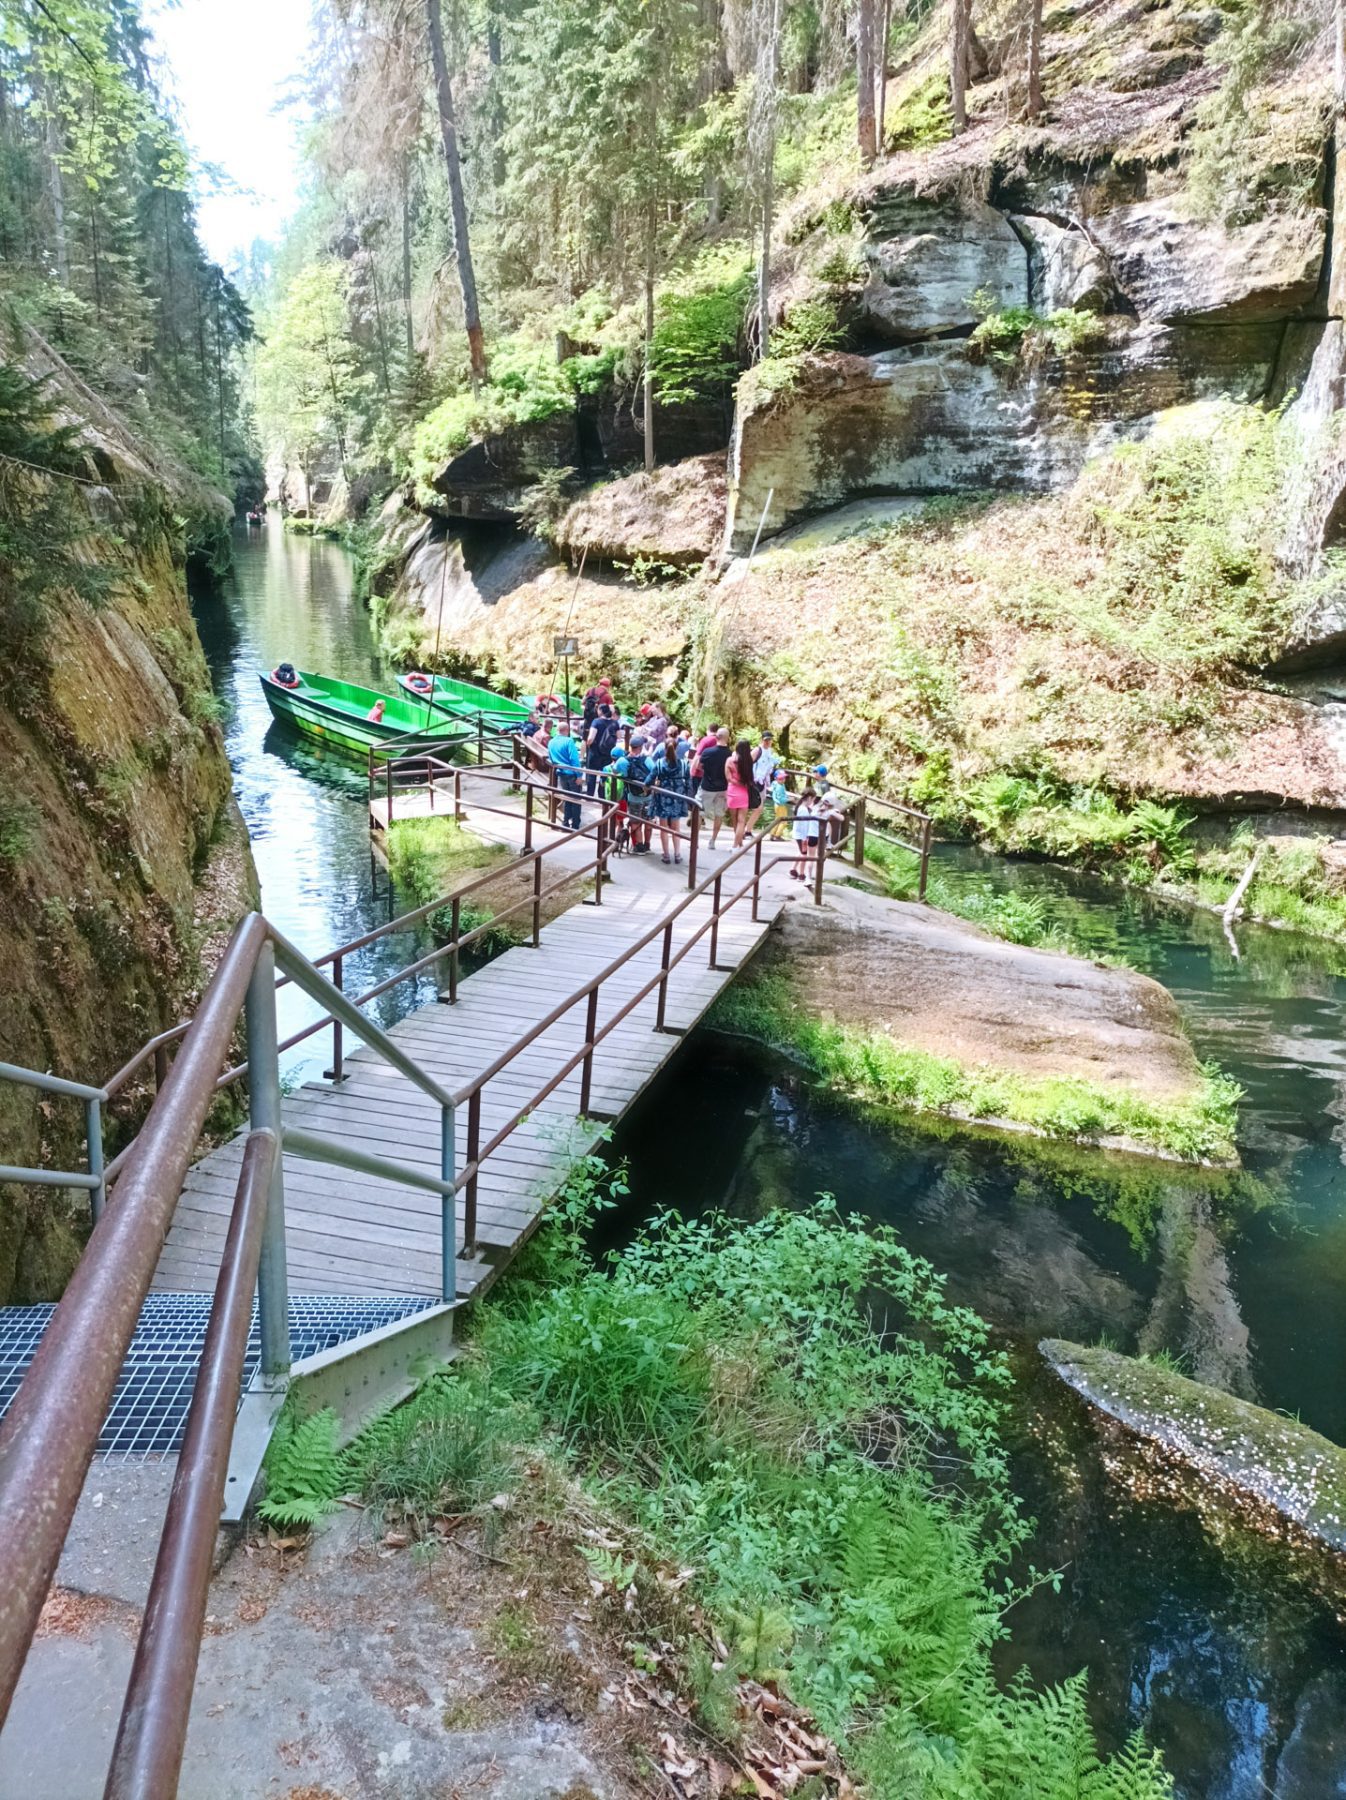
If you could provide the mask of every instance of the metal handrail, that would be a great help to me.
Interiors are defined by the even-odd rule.
[[[106,1791],[106,1800],[135,1800],[176,1793],[189,1719],[215,1545],[226,1482],[230,1446],[243,1371],[269,1195],[281,1149],[274,1131],[256,1130],[246,1140],[236,1195],[200,1362],[119,1726]]]

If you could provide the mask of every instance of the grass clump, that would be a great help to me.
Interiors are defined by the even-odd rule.
[[[1189,1100],[1162,1100],[1072,1077],[1030,1077],[986,1067],[974,1067],[899,1043],[888,1034],[817,1020],[798,1003],[787,976],[777,971],[736,982],[712,1009],[711,1023],[789,1049],[826,1082],[866,1100],[973,1119],[1006,1121],[1055,1137],[1081,1139],[1120,1136],[1146,1148],[1193,1161],[1232,1159],[1240,1088],[1232,1079],[1209,1065],[1203,1068],[1200,1090]]]
[[[387,834],[386,853],[391,878],[420,907],[451,893],[468,876],[510,863],[508,847],[483,842],[448,816],[394,820]],[[484,900],[474,898],[459,903],[459,928],[462,935],[491,923],[494,909]],[[496,928],[473,946],[481,956],[489,956],[520,941],[518,929],[507,923]],[[436,938],[446,943],[452,936],[452,907],[446,903],[427,916],[427,925]]]

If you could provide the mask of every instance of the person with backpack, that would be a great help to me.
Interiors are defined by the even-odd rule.
[[[612,698],[610,678],[602,677],[593,685],[583,695],[582,710],[583,733],[586,741],[590,730],[603,705],[611,706]]]
[[[617,753],[609,767],[611,773],[619,775],[633,854],[648,854],[650,850],[650,816],[652,768],[646,752],[645,733],[636,730],[632,735],[629,750]]]
[[[620,727],[611,705],[605,702],[600,704],[598,712],[586,735],[586,792],[592,797],[597,789],[599,774],[610,764],[620,733]]]

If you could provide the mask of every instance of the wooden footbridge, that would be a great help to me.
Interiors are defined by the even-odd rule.
[[[410,1388],[425,1362],[451,1357],[454,1309],[484,1290],[524,1242],[575,1161],[625,1112],[761,941],[787,899],[820,901],[828,869],[863,853],[864,801],[818,858],[809,887],[788,880],[789,848],[754,839],[712,853],[694,808],[683,830],[686,868],[624,854],[619,808],[601,795],[583,801],[587,822],[571,834],[555,828],[555,796],[540,784],[523,745],[510,740],[502,766],[456,769],[433,746],[391,754],[371,790],[371,822],[382,831],[401,808],[445,809],[518,852],[510,867],[526,891],[485,925],[466,927],[468,901],[500,878],[493,870],[362,938],[310,961],[255,913],[238,926],[193,1018],[151,1040],[101,1088],[0,1064],[0,1075],[84,1105],[90,1154],[85,1172],[0,1167],[0,1178],[88,1190],[95,1228],[64,1297],[42,1332],[0,1428],[0,1722],[9,1704],[88,1469],[131,1352],[160,1304],[209,1320],[189,1373],[190,1408],[107,1793],[171,1796],[180,1764],[217,1524],[243,1513],[283,1399],[337,1407],[347,1432]],[[447,915],[447,937],[363,994],[345,993],[347,962],[376,939]],[[148,1081],[153,1099],[136,1139],[104,1168],[101,1112],[115,1093]],[[330,1078],[283,1096],[279,1055],[314,1034],[330,1033]],[[384,1032],[361,1009],[384,992],[433,971],[440,995]],[[230,1141],[200,1153],[200,1138],[216,1093],[246,1080],[250,1122]],[[291,982],[317,1002],[321,1016],[284,1044],[277,1043],[276,989]],[[527,942],[464,975],[463,954],[508,917],[522,922]],[[301,1324],[327,1297],[344,1313],[322,1350],[305,1355]],[[239,1020],[245,1022],[247,1061],[231,1063]],[[562,896],[575,902],[543,923]]]

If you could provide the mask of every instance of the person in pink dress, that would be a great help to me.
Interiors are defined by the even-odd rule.
[[[752,811],[761,804],[760,790],[755,787],[753,771],[752,746],[747,738],[740,738],[727,762],[725,771],[727,780],[726,807],[727,820],[733,827],[735,849],[742,846]]]

